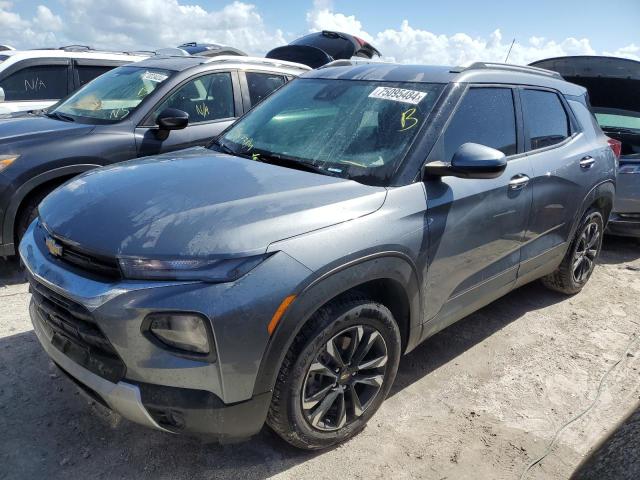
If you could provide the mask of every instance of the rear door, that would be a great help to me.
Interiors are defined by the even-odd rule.
[[[244,109],[247,111],[268,96],[274,91],[284,85],[288,80],[285,75],[270,72],[250,71],[239,72]]]
[[[524,275],[530,271],[542,265],[552,257],[562,253],[577,213],[588,192],[601,176],[602,164],[598,165],[599,151],[589,149],[590,142],[587,135],[583,134],[566,101],[558,92],[548,89],[527,87],[519,89],[522,107],[525,136],[525,147],[530,160],[533,174],[531,185],[533,190],[533,202],[531,218],[527,230],[527,239],[522,251],[522,261],[527,263],[521,270],[520,275]]]
[[[232,123],[243,111],[240,97],[238,76],[236,71],[217,71],[198,75],[181,83],[153,107],[150,112],[135,130],[136,143],[139,156],[146,156],[196,146],[205,145]],[[171,131],[166,139],[162,140],[158,138],[156,121],[157,115],[167,108],[174,108],[189,113],[189,124],[185,129]]]
[[[427,319],[438,316],[437,324],[452,322],[510,290],[516,279],[522,243],[530,211],[532,195],[528,181],[532,174],[529,159],[522,153],[522,137],[519,133],[516,97],[512,88],[503,86],[476,86],[468,89],[430,155],[428,161],[450,161],[458,147],[467,142],[477,143],[500,150],[507,156],[507,167],[502,175],[494,179],[467,179],[452,177],[443,177],[426,181],[430,239],[428,268],[425,288]]]
[[[5,91],[5,101],[0,106],[0,110],[17,111],[37,110],[48,107],[67,95],[72,90],[71,71],[71,63],[69,59],[61,58],[40,58],[20,61],[0,73],[0,87]]]

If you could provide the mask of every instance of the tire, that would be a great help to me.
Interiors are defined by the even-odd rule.
[[[294,340],[284,359],[278,375],[266,423],[284,440],[295,447],[307,450],[317,450],[327,448],[345,441],[359,433],[381,405],[391,388],[397,372],[401,349],[401,340],[399,328],[391,313],[385,306],[364,297],[350,295],[324,306],[315,313]],[[354,366],[342,368],[336,373],[339,364],[336,358],[348,364],[351,359]]]
[[[596,260],[600,253],[602,244],[604,229],[604,220],[601,212],[592,208],[584,216],[568,250],[562,262],[556,271],[541,279],[542,283],[549,289],[570,295],[580,292],[589,279],[595,267]]]
[[[38,192],[30,197],[20,208],[19,213],[16,219],[15,232],[15,241],[16,249],[31,223],[38,215],[38,207],[41,202],[52,190],[48,189],[43,191]]]

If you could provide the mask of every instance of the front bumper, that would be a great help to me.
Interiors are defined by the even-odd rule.
[[[634,237],[640,238],[640,215],[637,217],[627,217],[613,212],[611,215],[607,225],[606,233],[617,236]]]
[[[308,269],[286,255],[277,254],[233,284],[205,284],[197,282],[160,282],[122,281],[106,283],[92,279],[52,258],[36,240],[32,224],[21,243],[20,254],[31,281],[50,289],[50,294],[80,306],[88,313],[126,368],[123,374],[109,381],[99,368],[94,369],[67,352],[59,340],[54,342],[51,318],[41,319],[41,306],[30,308],[36,333],[46,352],[64,371],[126,418],[150,427],[173,432],[207,434],[221,439],[250,436],[262,429],[271,399],[271,391],[254,391],[261,361],[269,339],[267,325],[282,299],[293,292],[297,284],[309,274]],[[176,355],[148,339],[141,331],[144,319],[153,311],[184,311],[197,312],[211,321],[217,360],[197,360]],[[275,275],[283,279],[279,282],[272,282]]]
[[[80,366],[55,347],[50,335],[32,301],[30,311],[35,333],[43,348],[60,369],[90,396],[133,422],[149,427],[168,432],[197,434],[214,437],[220,440],[250,437],[259,431],[263,424],[271,401],[271,392],[258,395],[247,401],[231,405],[226,405],[212,393],[204,391],[125,381],[110,382]]]
[[[96,394],[103,402],[126,418],[140,424],[159,429],[163,429],[149,414],[142,404],[139,387],[123,381],[116,383],[110,382],[82,367],[73,361],[53,345],[51,336],[47,332],[32,300],[29,309],[35,333],[43,348],[53,361],[69,375]]]

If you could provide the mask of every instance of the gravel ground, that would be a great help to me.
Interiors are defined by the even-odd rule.
[[[526,479],[567,479],[594,449],[579,478],[640,478],[638,405],[640,397],[640,245],[630,240],[608,239],[596,272],[583,292],[571,298],[551,293],[536,283],[523,287],[431,338],[402,360],[398,377],[391,395],[363,433],[343,446],[316,455],[292,450],[267,429],[251,440],[237,445],[218,445],[149,430],[131,423],[84,398],[49,362],[33,334],[27,312],[29,295],[14,262],[0,262],[0,478],[108,478],[198,479],[239,478],[337,478],[518,479],[530,463],[544,454],[555,434],[566,422],[593,405],[589,411],[560,432],[548,455],[527,472]],[[616,470],[605,466],[614,451]],[[625,453],[624,446],[633,446],[633,452]]]

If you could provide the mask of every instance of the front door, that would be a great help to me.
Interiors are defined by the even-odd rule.
[[[135,130],[136,143],[139,157],[177,150],[194,146],[205,145],[232,123],[240,112],[236,112],[233,83],[231,72],[217,72],[199,76],[188,81],[179,86],[160,102]],[[189,114],[189,125],[184,129],[171,131],[166,139],[160,139],[157,134],[156,117],[166,108],[176,108]]]
[[[510,290],[516,280],[522,243],[531,207],[532,194],[528,181],[531,175],[529,159],[521,153],[513,89],[506,87],[471,87],[467,91],[429,157],[429,161],[441,160],[450,161],[459,146],[470,141],[500,150],[507,156],[508,163],[505,172],[496,179],[467,179],[452,177],[445,177],[426,181],[427,207],[430,241],[424,289],[425,307],[425,320],[432,322],[425,327],[425,335],[444,327]]]

